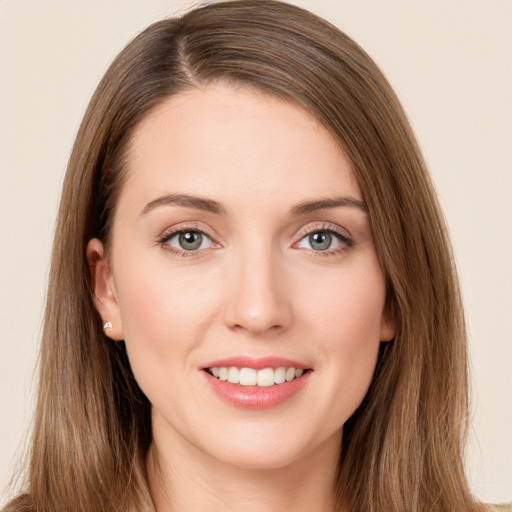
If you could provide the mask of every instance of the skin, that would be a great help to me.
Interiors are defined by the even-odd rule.
[[[94,279],[96,305],[104,321],[111,320],[114,328],[106,333],[114,340],[124,339],[135,378],[152,404],[153,443],[148,458],[148,477],[157,512],[244,510],[248,511],[333,510],[334,479],[344,424],[364,398],[373,374],[380,343],[394,338],[396,324],[386,310],[385,283],[374,246],[367,211],[359,206],[338,206],[293,214],[289,212],[300,203],[343,197],[362,202],[362,194],[346,158],[330,133],[299,106],[255,91],[220,84],[194,89],[169,98],[139,124],[130,145],[127,174],[114,217],[111,252],[108,256],[97,238],[89,242],[88,256]],[[313,370],[301,391],[278,406],[263,410],[247,410],[227,403],[208,388],[201,369],[210,361],[235,355],[280,356],[300,361]],[[167,194],[186,194],[217,201],[224,213],[220,214],[188,206],[153,202]],[[168,238],[171,230],[205,231],[202,245],[196,250],[184,250],[176,236]],[[321,251],[309,234],[337,230],[348,242],[332,233],[330,248]]]

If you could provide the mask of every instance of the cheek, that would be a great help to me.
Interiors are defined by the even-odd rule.
[[[312,333],[316,333],[319,344],[319,356],[321,360],[321,367],[327,369],[323,374],[325,380],[323,384],[326,393],[319,398],[325,408],[331,410],[332,428],[344,423],[353,413],[362,401],[370,385],[374,373],[381,341],[380,336],[382,316],[385,302],[385,285],[379,269],[372,271],[370,266],[370,270],[350,278],[331,280],[323,293],[316,292],[307,303]]]
[[[324,334],[325,340],[334,352],[343,346],[348,350],[357,352],[366,346],[380,342],[380,331],[385,301],[385,287],[384,280],[378,266],[374,265],[362,268],[361,270],[335,274],[323,280],[324,286],[304,286],[300,288],[309,290],[301,302],[301,308]]]
[[[166,265],[162,258],[151,258],[146,262],[142,260],[137,265],[126,268],[120,267],[119,274],[122,278],[118,286],[119,302],[123,319],[123,325],[126,337],[132,336],[141,339],[148,338],[150,333],[158,333],[166,337],[173,336],[177,332],[193,332],[199,324],[198,319],[205,315],[212,306],[214,290],[209,276],[198,272],[188,272]]]
[[[187,355],[199,345],[205,330],[215,312],[216,298],[216,291],[206,276],[195,273],[178,272],[164,265],[140,261],[135,270],[127,271],[120,267],[119,274],[122,278],[117,287],[125,341],[132,369],[140,385],[144,388],[144,381],[162,378],[168,381],[169,375],[158,376],[159,371],[165,373],[173,369],[175,374],[182,371],[186,371]]]

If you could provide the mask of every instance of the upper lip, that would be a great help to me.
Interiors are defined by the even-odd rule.
[[[203,369],[217,367],[231,367],[260,369],[269,368],[275,368],[282,367],[300,369],[310,369],[311,367],[306,364],[301,363],[297,361],[286,358],[274,356],[257,357],[245,356],[235,356],[221,359],[210,362],[203,367]]]

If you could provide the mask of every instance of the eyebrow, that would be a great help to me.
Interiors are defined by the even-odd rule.
[[[143,215],[160,206],[179,206],[201,210],[220,215],[225,215],[226,211],[222,205],[214,200],[204,198],[187,194],[168,194],[159,197],[147,203],[141,213]],[[333,198],[307,201],[298,204],[290,209],[290,215],[295,216],[299,216],[311,213],[320,210],[341,207],[350,207],[357,208],[368,213],[368,207],[363,201],[347,196]]]
[[[291,215],[298,216],[308,214],[320,210],[341,207],[350,207],[357,208],[366,213],[368,212],[368,208],[365,202],[348,196],[310,201],[306,201],[295,206],[290,211]]]
[[[169,194],[158,197],[158,198],[147,203],[140,215],[146,214],[157,207],[166,205],[175,206],[179,206],[198,209],[220,215],[225,215],[225,210],[221,204],[213,200],[185,194]]]

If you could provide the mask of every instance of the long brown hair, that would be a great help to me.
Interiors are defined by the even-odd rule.
[[[468,413],[466,336],[459,290],[446,229],[426,167],[399,101],[377,66],[357,44],[333,26],[303,9],[272,0],[244,0],[210,4],[177,18],[156,22],[131,42],[114,61],[97,88],[81,124],[67,170],[57,221],[41,348],[39,390],[26,492],[7,507],[6,511],[89,511],[153,510],[145,478],[145,457],[151,441],[150,405],[135,382],[122,344],[113,344],[103,335],[100,318],[94,307],[86,255],[87,241],[98,236],[108,245],[111,221],[123,180],[126,152],[133,130],[148,113],[168,97],[190,87],[220,81],[243,85],[293,101],[306,109],[330,130],[350,161],[367,203],[377,250],[387,282],[389,304],[400,326],[395,340],[382,346],[375,377],[364,401],[344,427],[343,448],[340,454],[338,496],[353,512],[474,511],[482,509],[469,492],[463,465],[463,448]]]

